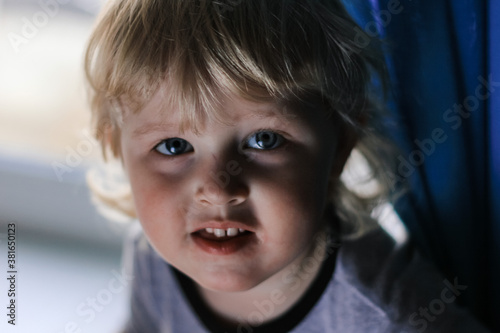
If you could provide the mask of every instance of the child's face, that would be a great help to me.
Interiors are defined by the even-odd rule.
[[[149,104],[139,113],[125,115],[121,135],[121,148],[124,165],[130,180],[138,217],[150,242],[165,260],[189,276],[205,288],[223,291],[240,291],[247,290],[298,263],[306,257],[312,249],[315,234],[321,229],[329,178],[337,146],[334,123],[319,110],[308,110],[300,113],[271,104],[249,102],[237,97],[225,100],[221,107],[231,125],[225,125],[215,122],[206,122],[198,136],[189,130],[184,133],[179,132],[179,111],[162,104],[160,94],[156,94]]]

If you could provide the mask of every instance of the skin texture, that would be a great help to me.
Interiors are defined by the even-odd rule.
[[[332,175],[337,178],[352,145],[339,139],[337,125],[320,110],[293,110],[270,103],[255,103],[230,94],[221,104],[227,124],[206,120],[198,135],[189,130],[179,132],[180,112],[162,99],[162,94],[157,93],[140,113],[126,113],[121,131],[121,151],[124,167],[129,177],[138,217],[151,244],[166,261],[193,279],[199,287],[200,293],[211,307],[224,318],[236,321],[252,321],[244,316],[252,310],[251,303],[268,298],[273,289],[283,292],[282,301],[267,319],[275,317],[290,307],[307,288],[320,267],[321,260],[293,287],[290,282],[303,261],[312,256],[317,247],[317,236],[323,230],[328,181]],[[255,241],[240,250],[228,255],[211,254],[201,250],[193,241],[192,234],[208,221],[236,221],[255,234]],[[278,133],[285,140],[272,149],[256,149],[249,137],[262,130]],[[189,142],[191,148],[179,155],[169,156],[163,154],[165,146],[162,141],[171,138],[180,138]]]

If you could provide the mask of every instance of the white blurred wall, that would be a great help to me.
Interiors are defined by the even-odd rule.
[[[89,113],[85,96],[82,66],[84,47],[101,1],[82,0],[0,1],[0,272],[6,273],[6,236],[8,223],[17,223],[18,300],[18,324],[15,328],[6,323],[4,311],[0,312],[0,332],[39,332],[43,333],[78,332],[112,332],[117,330],[125,319],[128,295],[126,288],[117,293],[109,294],[109,285],[121,268],[121,244],[127,226],[109,222],[98,213],[90,200],[90,195],[85,182],[86,171],[97,164],[100,159],[98,146],[88,136]],[[7,302],[5,279],[0,279],[0,304]],[[93,299],[99,299],[92,319],[86,306]],[[68,167],[61,172],[56,165]],[[74,322],[77,329],[71,329]]]

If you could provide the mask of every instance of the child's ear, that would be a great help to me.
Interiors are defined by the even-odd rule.
[[[335,182],[339,178],[348,159],[353,149],[357,143],[359,138],[358,133],[359,128],[363,128],[367,126],[367,118],[365,114],[361,114],[357,116],[355,125],[344,123],[344,126],[342,126],[339,134],[337,146],[335,154],[335,159],[332,167],[330,180]]]
[[[348,126],[343,129],[339,136],[337,146],[333,163],[330,176],[332,181],[336,181],[340,176],[346,163],[346,162],[358,140],[357,134],[355,130],[352,126]]]
[[[109,146],[115,160],[116,159],[120,159],[122,166],[125,166],[124,163],[122,151],[121,140],[121,130],[115,127],[109,130],[106,136],[106,140],[108,140],[108,148]]]
[[[98,130],[98,139],[100,139],[103,152],[105,162],[108,158],[108,157],[113,158],[117,158],[121,157],[120,136],[120,131],[109,121],[104,121],[102,125]],[[111,154],[111,156],[108,155]]]
[[[100,129],[101,133],[100,132],[101,138],[101,146],[102,146],[105,159],[106,161],[108,155],[111,150],[112,152],[113,142],[113,135],[112,126],[108,124],[104,124]]]

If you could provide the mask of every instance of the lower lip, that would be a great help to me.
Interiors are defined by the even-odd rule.
[[[234,238],[222,241],[213,240],[204,238],[195,232],[193,235],[192,233],[192,238],[196,245],[204,251],[210,254],[219,255],[227,255],[235,253],[249,246],[253,243],[255,239],[255,233],[250,233],[243,235],[234,237]]]

